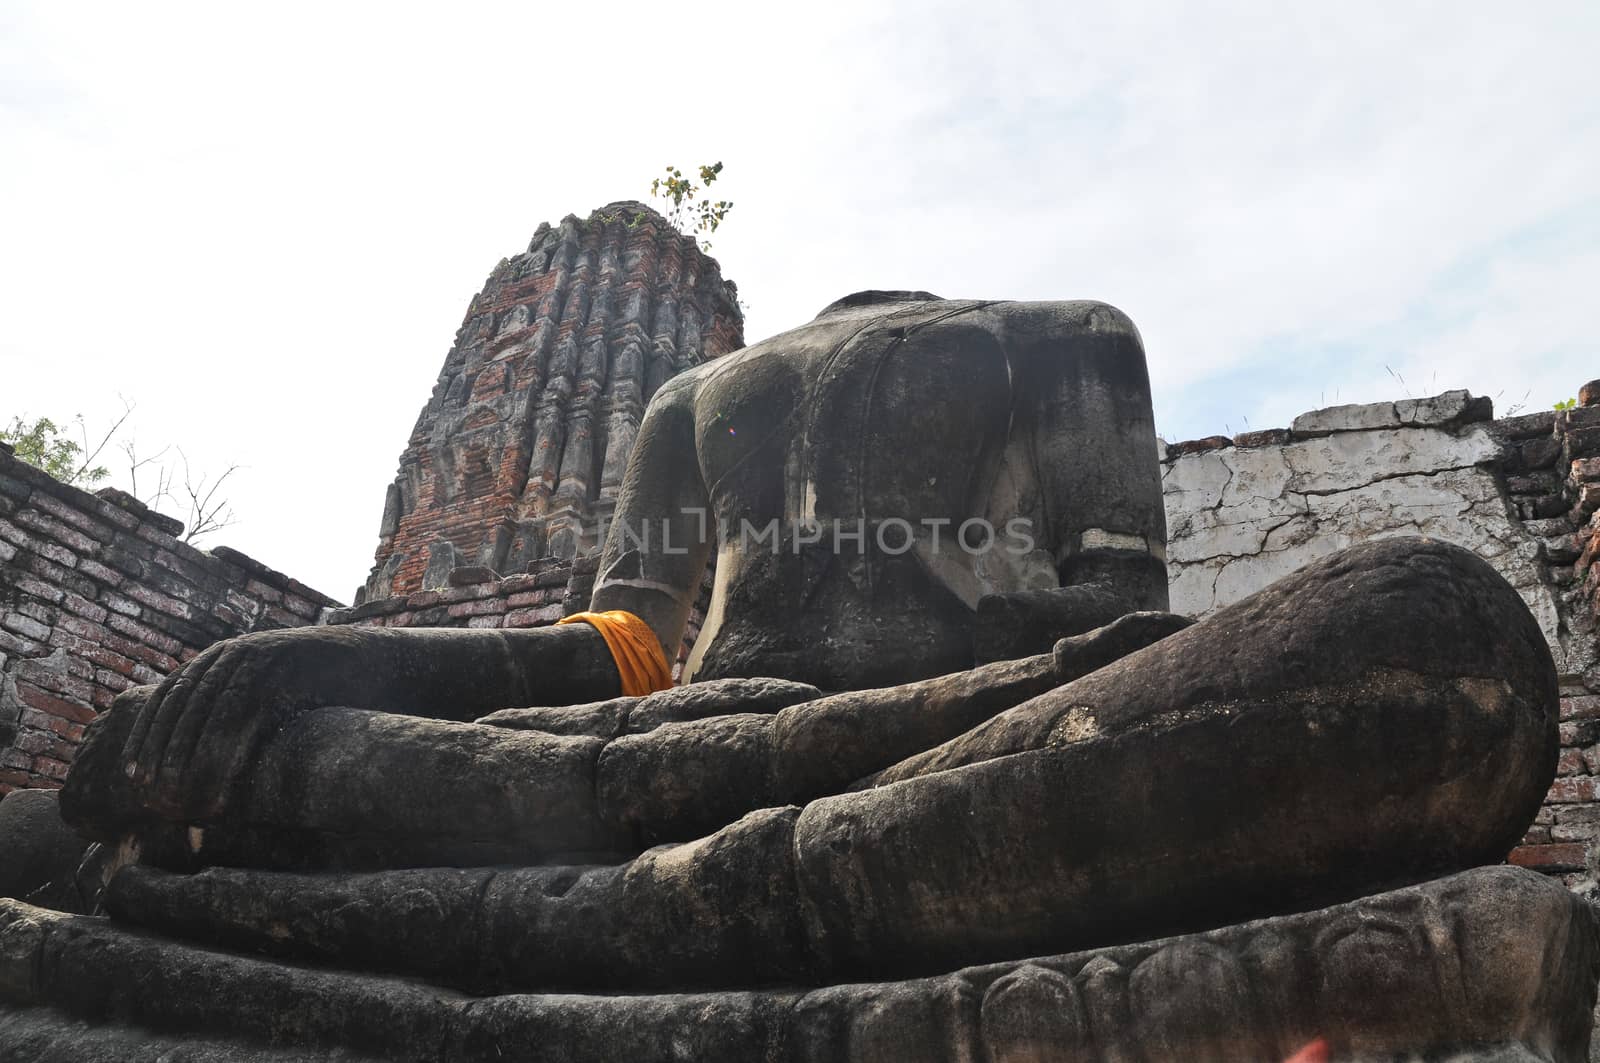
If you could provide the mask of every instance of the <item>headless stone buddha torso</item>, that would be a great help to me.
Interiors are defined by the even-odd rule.
[[[807,325],[690,371],[666,385],[651,406],[601,569],[593,608],[637,608],[637,596],[659,587],[680,607],[710,549],[716,549],[716,584],[704,629],[687,668],[689,679],[778,675],[832,689],[854,689],[950,673],[984,659],[1046,650],[1053,641],[1138,609],[1165,609],[1164,522],[1146,368],[1137,333],[1125,316],[1104,304],[943,301],[918,293],[868,292],[838,301]],[[678,608],[645,614],[667,645],[675,645]],[[681,555],[650,548],[664,514],[688,514],[666,532]],[[1033,595],[1025,620],[1010,615]]]

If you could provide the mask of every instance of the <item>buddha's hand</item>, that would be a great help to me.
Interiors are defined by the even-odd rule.
[[[1129,610],[1124,597],[1111,585],[1085,584],[1058,588],[993,594],[982,597],[977,604],[974,631],[974,654],[978,664],[1050,652],[1059,639],[1088,631],[1111,622]]]
[[[1130,596],[1114,582],[1106,581],[1055,588],[988,595],[979,600],[974,631],[974,654],[978,663],[1017,658],[1051,651],[1059,639],[1107,629],[1102,637],[1105,647],[1126,647],[1119,652],[1128,653],[1188,625],[1189,620],[1166,613],[1141,612]]]
[[[222,813],[231,787],[249,771],[263,743],[309,709],[350,702],[350,692],[364,672],[361,641],[325,628],[305,628],[246,635],[215,644],[165,679],[143,705],[124,746],[122,769],[149,812],[193,822],[214,819]]]
[[[1110,623],[1087,632],[1060,640],[1053,650],[1058,681],[1064,683],[1088,674],[1193,625],[1193,618],[1167,612],[1142,611],[1125,614]]]

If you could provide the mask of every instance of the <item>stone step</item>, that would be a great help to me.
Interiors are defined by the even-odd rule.
[[[179,944],[93,918],[66,915],[0,900],[0,1061],[53,1057],[28,1051],[43,1045],[63,1061],[145,1061],[178,1039],[194,1060],[275,1063],[280,1059],[434,1061],[537,1059],[580,1061],[693,1059],[710,1063],[798,1063],[1042,1058],[1281,1059],[1323,1037],[1336,1058],[1583,1059],[1594,988],[1600,921],[1587,904],[1544,875],[1504,866],[1481,868],[1329,908],[1150,942],[974,967],[932,978],[807,989],[756,989],[688,994],[536,994],[473,998],[416,982],[316,968]]]
[[[358,1055],[343,1049],[321,1051],[299,1048],[280,1050],[246,1045],[236,1041],[200,1040],[185,1036],[165,1036],[133,1027],[96,1025],[39,1007],[4,1011],[3,1024],[0,1028],[0,1063],[173,1063],[180,1060],[184,1063],[382,1063],[377,1057]]]

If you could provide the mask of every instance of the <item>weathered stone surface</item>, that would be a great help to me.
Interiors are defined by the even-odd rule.
[[[1457,433],[1431,427],[1347,430],[1278,447],[1235,449],[1181,458],[1166,465],[1163,480],[1169,523],[1168,564],[1173,610],[1199,616],[1254,592],[1312,561],[1357,542],[1380,537],[1421,534],[1457,543],[1488,559],[1516,587],[1565,662],[1559,606],[1542,570],[1539,537],[1508,513],[1505,494],[1490,464],[1500,456],[1501,445],[1485,426],[1473,425]]]
[[[1342,905],[1183,937],[993,964],[915,981],[672,995],[538,995],[471,998],[409,982],[285,965],[266,959],[162,941],[97,920],[56,915],[6,901],[0,909],[0,1060],[145,1060],[183,1040],[197,1060],[378,1059],[397,1061],[693,1059],[707,1063],[857,1063],[1059,1059],[1215,1060],[1221,1063],[1278,1063],[1311,1040],[1325,1038],[1336,1060],[1423,1058],[1486,1062],[1512,1059],[1580,1063],[1585,1057],[1600,946],[1594,912],[1556,883],[1516,868],[1484,868]]]
[[[901,759],[955,737],[1005,709],[1097,669],[1185,627],[1189,621],[1169,614],[1135,613],[1097,630],[1062,640],[1051,654],[993,664],[905,686],[842,693],[786,708],[770,717],[736,715],[666,728],[611,744],[601,756],[597,775],[603,815],[649,841],[682,840],[708,831],[766,805],[798,804],[842,790]]]
[[[496,581],[500,575],[493,569],[484,565],[460,566],[449,573],[447,582],[449,586],[458,587],[469,586]]]
[[[820,697],[822,693],[811,685],[770,678],[716,680],[671,688],[643,697],[624,697],[584,705],[507,709],[488,715],[477,722],[500,727],[537,730],[553,734],[588,735],[610,739],[626,734],[644,734],[668,723],[689,721],[737,713],[767,714]]]
[[[648,841],[679,840],[702,834],[760,807],[799,802],[844,789],[854,781],[907,755],[958,734],[985,718],[1057,684],[1054,658],[1045,655],[1022,661],[995,664],[964,673],[900,687],[844,693],[787,708],[773,716],[733,715],[670,727],[617,741],[603,752],[598,770],[601,803],[609,820],[628,825]]]
[[[1289,429],[1280,428],[1249,431],[1234,436],[1235,445],[1242,448],[1266,446],[1280,446],[1289,443],[1292,437]]]
[[[1230,447],[1234,445],[1234,440],[1226,436],[1216,435],[1200,439],[1183,441],[1170,444],[1166,447],[1166,457],[1177,457],[1186,454],[1196,454]]]
[[[1580,387],[1577,398],[1580,406],[1585,407],[1600,405],[1600,380],[1591,380]]]
[[[1554,467],[1562,451],[1561,439],[1550,434],[1542,437],[1526,440],[1516,445],[1516,453],[1521,468],[1529,470],[1539,470]]]
[[[1336,432],[1398,427],[1401,423],[1393,401],[1369,404],[1345,404],[1312,411],[1296,417],[1290,425],[1293,437],[1304,438]]]
[[[1095,669],[1186,626],[1189,620],[1168,614],[1132,614],[1103,629],[1061,641],[1053,653],[1027,660],[1001,663],[916,684],[821,697],[815,687],[774,679],[711,680],[638,698],[618,698],[586,705],[504,710],[478,721],[498,727],[603,739],[605,744],[564,744],[531,738],[529,749],[569,748],[582,764],[592,764],[598,811],[585,802],[582,811],[551,793],[538,797],[530,819],[503,828],[532,846],[557,808],[564,823],[589,822],[591,834],[561,833],[562,841],[543,843],[542,852],[613,847],[617,833],[596,827],[594,817],[648,842],[691,839],[762,807],[803,801],[842,789],[861,777],[961,733],[995,713]],[[345,757],[373,742],[409,744],[402,731],[454,749],[469,736],[408,721],[397,726],[365,716],[332,715],[321,725],[340,732],[325,739]],[[293,792],[322,795],[314,804],[345,814],[349,802],[328,788],[347,785],[314,778]],[[320,759],[295,744],[287,755],[290,763],[269,770],[298,775]],[[456,809],[453,802],[444,806],[479,825],[505,822],[510,812],[491,813],[483,806]],[[480,770],[519,754],[509,746],[491,758],[481,753]],[[589,787],[587,768],[559,785]],[[520,776],[522,770],[500,765],[495,771]],[[317,807],[296,815],[319,817]]]
[[[1394,405],[1399,424],[1418,427],[1459,425],[1490,420],[1493,415],[1492,401],[1486,397],[1475,397],[1465,390],[1452,390],[1436,396],[1422,398],[1397,400]]]
[[[482,917],[461,929],[456,949],[425,949],[423,974],[474,989],[567,986],[641,987],[745,984],[782,974],[814,980],[911,974],[1326,904],[1391,884],[1500,859],[1520,838],[1554,775],[1558,698],[1547,648],[1519,598],[1483,561],[1444,543],[1385,540],[1349,550],[1100,670],[1020,704],[951,742],[880,773],[873,788],[752,814],[696,842],[653,849],[627,865],[501,871],[481,897]],[[131,868],[114,880],[108,903],[118,916],[179,932],[386,969],[413,969],[415,942],[394,941],[392,926],[420,904],[447,913],[476,893],[451,872],[381,872],[359,878],[214,871],[187,878]],[[537,823],[539,801],[578,800],[529,781],[520,822]],[[516,823],[471,805],[459,818],[509,836]],[[336,931],[303,926],[303,912],[344,912]],[[738,765],[769,762],[735,755],[727,772],[746,790],[758,789]],[[594,741],[483,727],[475,731],[569,742]],[[432,768],[420,757],[412,774],[426,788]],[[798,715],[826,704],[826,698],[782,711]],[[772,716],[733,717],[737,729]]]
[[[845,788],[858,778],[960,733],[991,715],[1184,627],[1189,621],[1166,614],[1133,614],[1100,631],[1066,640],[1051,654],[910,685],[820,698],[814,687],[772,679],[708,681],[651,695],[562,708],[504,710],[473,726],[331,707],[294,720],[255,759],[262,781],[223,820],[207,820],[201,840],[187,839],[177,852],[145,821],[146,860],[184,865],[199,861],[298,867],[352,867],[548,859],[558,854],[616,854],[630,844],[692,839],[762,807],[802,801]],[[72,814],[98,824],[101,837],[115,837],[113,809],[139,808],[123,774],[100,768],[109,750],[121,749],[145,691],[129,693],[92,732],[84,774],[67,791]],[[413,780],[386,799],[375,798],[376,779]]]
[[[512,593],[505,612],[489,606],[455,610],[444,623],[507,628],[547,624],[588,604],[592,592],[614,607],[639,608],[622,586],[681,585],[677,605],[689,604],[686,644],[706,643],[701,657],[684,661],[682,675],[696,679],[781,674],[831,690],[892,684],[960,669],[978,661],[1047,651],[1057,638],[1104,623],[1127,610],[1165,606],[1159,511],[1148,490],[1148,392],[1137,335],[1121,314],[1100,304],[953,303],[919,293],[870,292],[840,300],[813,323],[743,352],[701,384],[692,369],[653,400],[656,410],[637,428],[651,467],[640,473],[628,519],[617,521],[635,538],[648,531],[664,549],[623,550],[597,581],[579,578],[599,558],[578,553],[569,574],[540,574],[566,593],[537,602]],[[1010,470],[1000,478],[1022,492],[985,487],[969,498],[943,458],[920,445],[933,408],[947,411],[950,427],[964,425],[980,465],[997,459]],[[714,515],[719,542],[742,558],[719,603],[692,600],[707,559],[700,554]],[[1004,532],[1016,519],[1035,544],[1012,557],[1010,538],[975,561],[953,539],[970,517]],[[734,422],[787,424],[798,409],[810,426],[779,432],[749,456]],[[1092,448],[1101,458],[1093,468],[1057,461],[1036,468],[1028,453]],[[916,531],[911,556],[885,556],[874,540],[885,525],[898,545],[896,521]],[[687,477],[699,450],[741,466],[733,476]],[[1032,382],[1013,391],[997,371],[1000,339]],[[1042,609],[1008,597],[1016,592],[1076,586]],[[821,473],[822,494],[808,501],[804,482],[774,491],[792,471]],[[747,639],[725,621],[763,608],[761,636]],[[1120,607],[1095,613],[1082,605],[1108,580]],[[382,622],[394,628],[437,623],[437,618],[405,610]],[[678,622],[663,615],[652,621],[671,654]],[[820,519],[825,534],[812,545],[796,521]],[[1100,409],[1087,392],[1099,387],[1127,416]],[[1106,490],[1116,475],[1139,477],[1133,493]],[[834,622],[847,602],[858,615],[848,632]],[[927,453],[922,465],[886,461],[888,454]],[[759,539],[750,550],[739,546],[745,523]],[[871,480],[862,509],[850,496]],[[654,571],[640,584],[638,553]],[[700,517],[676,524],[663,518],[690,512]],[[566,515],[529,517],[555,527]],[[334,618],[340,623],[363,619],[359,611]],[[845,543],[835,550],[829,518]],[[876,434],[864,453],[861,433]]]
[[[88,730],[81,763],[62,793],[63,816],[86,834],[111,843],[135,832],[147,843],[146,858],[160,862],[261,862],[278,866],[404,864],[425,860],[493,862],[537,847],[541,836],[560,851],[589,851],[599,828],[581,811],[592,803],[586,781],[601,740],[570,738],[463,723],[507,702],[526,701],[534,690],[571,701],[618,693],[616,668],[597,630],[582,624],[528,631],[398,631],[350,627],[277,632],[231,641],[196,658],[195,672],[236,695],[205,707],[177,726],[193,690],[180,684],[128,692]],[[143,740],[156,722],[146,699],[161,697],[168,711],[151,743]],[[160,840],[201,826],[204,840],[167,845]],[[166,756],[173,731],[183,755]],[[548,823],[551,832],[529,831],[531,822]],[[241,690],[248,678],[261,683],[256,691]],[[361,705],[386,706],[389,712],[365,711]]]
[[[1594,426],[1569,431],[1564,434],[1563,443],[1563,459],[1569,461],[1585,457],[1600,456],[1600,426]],[[1600,408],[1590,407],[1582,411],[1590,415]]]
[[[626,727],[628,733],[646,733],[668,723],[685,722],[734,713],[774,713],[818,698],[822,693],[814,686],[780,679],[756,678],[710,681],[677,687],[650,695],[630,709]]]
[[[301,1048],[273,1050],[226,1040],[161,1035],[135,1027],[105,1027],[37,1008],[0,1009],[5,1012],[0,1030],[0,1063],[175,1063],[304,1063],[308,1061],[348,1063],[381,1063],[376,1058],[342,1049],[314,1050]]]
[[[610,739],[627,732],[629,709],[645,699],[633,696],[623,696],[598,702],[567,706],[543,706],[499,710],[480,719],[478,723],[501,728],[538,731],[556,735],[582,735]]]
[[[1102,586],[1122,598],[1120,612],[1166,607],[1160,551],[1165,531],[1156,475],[1154,426],[1142,345],[1131,321],[1112,307],[1090,302],[1025,303],[934,300],[923,293],[865,292],[839,301],[806,325],[684,374],[658,397],[640,437],[657,454],[695,448],[701,476],[675,477],[665,464],[638,463],[634,510],[641,515],[706,507],[730,529],[718,546],[716,585],[704,632],[685,674],[694,679],[778,674],[832,691],[902,683],[965,669],[974,663],[975,628],[1040,613],[1019,599],[1015,611],[979,599],[1059,591],[1062,599],[1091,598]],[[685,581],[670,556],[637,550],[615,531],[601,562],[595,604],[643,580],[677,587]],[[991,547],[964,550],[955,540],[968,522],[995,535]],[[1095,453],[1096,462],[1035,461],[1039,453]],[[927,425],[940,424],[940,447],[928,447]],[[1028,530],[1027,538],[1005,534],[1015,523]],[[768,541],[742,532],[771,528]],[[1099,614],[1076,631],[1113,618]]]
[[[1291,435],[1296,438],[1308,438],[1332,433],[1403,427],[1443,427],[1487,420],[1492,416],[1492,405],[1487,399],[1475,398],[1464,390],[1454,390],[1433,397],[1366,404],[1340,405],[1302,414],[1291,423]]]
[[[734,689],[625,702],[602,639],[576,629],[433,632],[386,630],[268,636],[209,650],[156,691],[129,694],[95,728],[63,802],[116,848],[104,900],[114,919],[284,961],[315,961],[325,1008],[341,993],[339,968],[417,977],[471,993],[594,991],[626,997],[628,1013],[563,1014],[585,1024],[584,1053],[638,1055],[667,1014],[687,1044],[682,1001],[638,994],[704,989],[693,1037],[715,1058],[727,1043],[777,1058],[1049,1055],[1224,1057],[1243,1023],[1269,1030],[1273,1052],[1293,1051],[1309,969],[1318,992],[1334,994],[1352,1052],[1448,1051],[1415,1017],[1461,1008],[1480,939],[1436,910],[1474,907],[1452,894],[1293,942],[1276,977],[1258,983],[1229,940],[1169,943],[1139,957],[1104,946],[1344,901],[1498,859],[1519,839],[1553,857],[1554,816],[1527,830],[1558,765],[1557,684],[1548,647],[1516,591],[1470,554],[1437,541],[1361,545],[1313,564],[1186,629],[1180,619],[1130,610],[1165,606],[1164,538],[1141,347],[1131,323],[1097,303],[944,303],[923,293],[858,293],[809,324],[659,388],[641,423],[601,559],[581,553],[596,434],[582,416],[534,448],[561,477],[549,500],[528,472],[544,550],[573,558],[561,605],[629,609],[669,647],[690,627],[695,592],[714,548],[720,553],[694,678],[776,674],[813,685],[797,704],[742,711]],[[1365,490],[1428,476],[1407,449],[1422,432],[1459,463],[1451,471],[1504,461],[1465,396],[1391,407],[1394,425],[1337,431],[1276,450],[1310,515],[1313,500],[1351,493],[1343,472],[1285,455],[1344,455]],[[50,946],[88,928],[17,918],[16,952],[55,956],[10,967],[27,1008],[55,962],[68,982],[98,996],[150,987],[178,1002],[153,1005],[159,1029],[183,1026],[184,986],[153,967],[181,945],[146,942],[140,960],[93,966]],[[415,996],[404,1021],[380,1030],[393,1001],[348,1001],[359,1013],[287,1022],[349,1023],[357,1050],[392,1056],[384,1035],[444,1057],[472,1020]],[[494,582],[444,589],[372,620],[398,627],[431,609],[469,625],[508,625],[512,595]],[[1004,558],[938,537],[951,527],[1023,521],[1030,545]],[[466,722],[511,705],[586,703],[555,733]],[[163,631],[205,627],[164,576],[138,596]],[[1512,962],[1504,1016],[1537,1013],[1546,968]],[[509,522],[466,560],[501,563],[532,546]],[[773,525],[771,544],[712,536],[708,517]],[[209,980],[252,982],[262,970],[215,951]],[[938,984],[875,984],[828,1007],[845,979],[929,976]],[[1585,745],[1567,748],[1551,789],[1584,783]],[[1493,905],[1522,933],[1541,918],[1517,907],[1517,877]],[[525,306],[484,326],[498,339],[538,328]],[[1121,616],[1052,652],[969,670]],[[1521,1052],[1537,1022],[1469,1042]],[[1080,969],[1052,968],[1040,953],[1096,947]],[[1594,925],[1585,927],[1582,977],[1557,980],[1593,989]],[[1010,966],[990,983],[944,973],[975,962]],[[219,1035],[212,1001],[190,1011],[197,1038]],[[1433,952],[1454,949],[1457,978],[1443,995]],[[1561,419],[1565,456],[1588,447],[1578,421]],[[299,1027],[290,1036],[325,1048],[346,1035]],[[512,1025],[481,1033],[470,1053],[516,1038]],[[436,562],[459,562],[458,546],[433,528]],[[1270,468],[1236,487],[1270,500]],[[850,520],[864,546],[842,551],[837,530]],[[282,1047],[264,1019],[241,1036]],[[469,386],[510,387],[511,373],[478,377]],[[905,550],[881,540],[898,520]],[[396,496],[385,534],[403,530]],[[1588,741],[1583,720],[1567,721],[1571,739]]]
[[[947,302],[907,293],[861,293],[829,307],[814,323],[674,379],[652,401],[628,475],[618,527],[658,523],[660,550],[647,550],[614,529],[603,563],[579,558],[599,572],[591,606],[635,611],[668,646],[680,638],[711,547],[705,510],[776,521],[808,506],[814,519],[840,522],[857,512],[864,527],[929,514],[911,557],[886,547],[851,558],[828,549],[772,551],[756,542],[726,543],[697,669],[701,678],[768,672],[843,690],[959,670],[973,661],[980,631],[1028,632],[1049,648],[1055,630],[1073,631],[1164,600],[1163,535],[1143,351],[1131,321],[1104,304]],[[554,649],[577,637],[554,630],[415,633],[390,627],[231,643],[143,703],[122,745],[132,771],[108,749],[91,782],[69,795],[75,819],[110,840],[132,827],[155,863],[257,862],[281,866],[486,859],[496,845],[521,844],[523,854],[611,853],[606,817],[591,816],[594,743],[378,718],[368,708],[458,720],[469,706],[528,705],[534,690],[554,684],[564,701],[617,691],[614,666]],[[1028,547],[971,550],[946,526],[1028,527]],[[448,612],[493,611],[501,601],[481,585],[440,591]],[[808,415],[785,434],[723,433],[722,420],[781,425],[802,398]],[[999,463],[992,486],[973,490],[961,454]],[[931,410],[947,420],[943,451],[919,446]],[[1094,467],[1036,460],[1042,449],[1098,454]],[[448,846],[446,821],[453,807],[472,828],[465,849]],[[466,775],[472,796],[458,807],[439,797]],[[172,846],[175,827],[200,830],[204,842]],[[543,783],[534,767],[544,757],[556,765]],[[791,457],[813,472],[790,477]],[[773,493],[788,478],[796,500]]]
[[[76,875],[88,843],[80,838],[60,819],[56,792],[52,790],[30,789],[13,791],[0,800],[0,884],[0,896],[23,900],[38,906],[65,911],[83,911],[84,907],[76,886]]]
[[[1254,905],[1281,904],[1302,891],[1361,891],[1348,877],[1356,866],[1388,865],[1394,874],[1422,874],[1450,848],[1466,863],[1494,861],[1513,846],[1555,771],[1557,698],[1547,647],[1519,599],[1487,565],[1456,547],[1389,540],[1350,549],[1088,677],[1019,706],[947,744],[886,771],[872,792],[814,803],[801,820],[797,843],[817,894],[873,898],[838,932],[851,956],[906,955],[912,940],[938,955],[938,915],[958,905],[964,928],[1039,918],[1034,934],[1072,934],[1070,910],[1097,912],[1094,933],[1112,933],[1121,905],[1139,906],[1144,885],[1167,882],[1159,908],[1167,918],[1178,911],[1170,893],[1184,883],[1182,907],[1218,905],[1208,916],[1223,921]],[[1047,859],[1098,870],[1092,881],[1057,885],[1081,903],[1046,914],[994,893],[977,900],[955,885],[999,861],[1015,869],[1030,850],[997,852],[1000,802],[1025,810],[1031,829],[1061,845]],[[1113,821],[1130,805],[1149,814],[1137,845],[1117,839],[1136,860],[1123,877],[1077,847],[1107,843],[1092,825]],[[1251,871],[1224,884],[1212,870],[1186,864],[1191,846],[1232,853]],[[905,800],[936,805],[917,822],[946,824],[939,840],[908,824]],[[811,872],[804,859],[834,851],[867,854],[859,866],[828,859]],[[939,852],[932,879],[903,862],[929,850]],[[949,823],[988,824],[954,843]],[[919,901],[909,906],[890,883],[914,883]],[[1271,849],[1249,857],[1251,837],[1277,839]],[[1294,821],[1302,814],[1316,820],[1315,841]],[[1412,835],[1425,804],[1430,824]],[[912,793],[885,783],[924,783]],[[1155,753],[1168,742],[1182,757]],[[1483,775],[1480,756],[1498,763]]]

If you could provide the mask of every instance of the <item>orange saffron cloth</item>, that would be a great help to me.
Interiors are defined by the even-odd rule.
[[[563,618],[557,624],[585,623],[597,629],[605,640],[621,677],[622,693],[626,696],[642,696],[672,687],[670,664],[655,634],[643,620],[628,611],[615,610],[602,612],[582,612]]]

